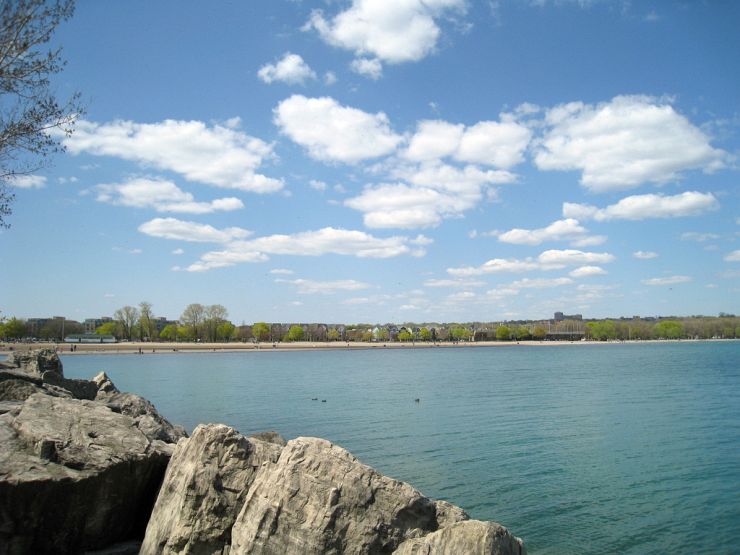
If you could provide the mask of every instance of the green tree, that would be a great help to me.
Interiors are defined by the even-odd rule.
[[[290,326],[287,336],[287,340],[292,342],[295,341],[302,341],[304,338],[304,331],[302,327],[297,325]]]
[[[410,341],[413,337],[411,333],[407,330],[403,329],[405,330],[400,331],[398,335],[398,340],[401,342],[406,342]]]
[[[586,323],[586,331],[594,340],[604,341],[617,338],[617,329],[615,323],[609,319],[604,321]]]
[[[101,335],[111,335],[119,338],[119,324],[116,322],[107,322],[99,326],[95,331],[95,333]]]
[[[263,322],[258,322],[254,324],[252,331],[254,337],[259,341],[265,341],[269,339],[270,335],[270,327],[267,323]]]
[[[27,331],[26,322],[17,318],[13,317],[3,324],[3,336],[8,339],[20,339],[27,336]]]
[[[460,326],[454,327],[451,331],[451,336],[453,340],[458,341],[463,341],[467,340],[472,336],[472,332],[466,328]]]
[[[540,325],[534,327],[534,329],[532,333],[533,338],[537,340],[542,340],[546,337],[547,333],[547,330],[542,326],[538,326]]]
[[[371,342],[373,338],[373,335],[371,331],[366,331],[361,333],[361,341],[364,342]]]
[[[677,339],[683,336],[683,327],[680,322],[671,320],[662,320],[655,325],[653,332],[655,337],[661,339]]]
[[[56,99],[50,83],[50,76],[61,72],[65,64],[60,48],[44,50],[57,26],[72,16],[74,9],[74,0],[7,0],[0,6],[0,227],[10,227],[6,219],[12,212],[11,206],[14,196],[8,189],[8,184],[25,177],[40,168],[51,154],[65,149],[56,130],[60,130],[62,136],[71,134],[76,117],[82,113],[78,94],[74,94],[68,101],[61,103]]]
[[[503,341],[509,340],[511,336],[511,329],[507,326],[501,325],[496,328],[496,339]]]
[[[340,336],[340,335],[339,331],[335,328],[331,328],[327,333],[327,337],[329,341],[335,341],[339,340]]]
[[[139,311],[135,307],[125,306],[114,313],[114,318],[119,324],[121,332],[124,338],[131,340],[135,333],[139,315]]]
[[[227,321],[223,321],[217,326],[216,333],[217,339],[224,341],[227,341],[231,339],[235,332],[236,328],[231,322]]]
[[[390,336],[389,330],[386,328],[380,328],[378,331],[377,336],[377,340],[380,341],[388,341]]]
[[[421,329],[419,333],[419,337],[421,341],[430,341],[432,338],[432,334],[430,330],[425,327]]]
[[[169,341],[178,341],[178,326],[174,324],[167,324],[162,330],[159,335],[160,338]]]
[[[221,305],[215,304],[205,307],[204,313],[204,330],[205,338],[209,341],[215,341],[218,337],[218,328],[222,322],[227,321],[228,315],[227,309]]]
[[[192,303],[187,306],[180,317],[180,321],[187,331],[187,338],[194,340],[200,338],[205,317],[205,307],[198,303]]]
[[[142,301],[139,305],[139,335],[141,339],[150,341],[156,338],[157,331],[153,319],[152,306],[149,302]]]

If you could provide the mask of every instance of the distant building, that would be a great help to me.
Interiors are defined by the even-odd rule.
[[[582,314],[576,314],[568,315],[561,312],[554,312],[554,322],[560,322],[566,320],[583,320]]]
[[[83,325],[85,333],[88,334],[94,333],[99,327],[106,323],[114,321],[109,317],[102,317],[100,318],[89,318],[84,320]]]
[[[115,336],[92,333],[86,333],[84,334],[73,334],[69,335],[64,338],[64,343],[116,343]]]

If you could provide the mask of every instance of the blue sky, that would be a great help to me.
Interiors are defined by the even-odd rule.
[[[64,153],[36,175],[12,183],[17,197],[9,230],[0,233],[0,309],[5,316],[31,317],[58,314],[77,319],[109,315],[123,305],[151,302],[157,315],[177,318],[188,303],[224,304],[234,322],[275,321],[375,322],[491,320],[550,317],[556,309],[592,317],[740,312],[740,217],[738,189],[740,142],[740,5],[734,2],[516,1],[415,0],[283,1],[241,2],[79,2],[76,13],[54,36],[69,64],[53,85],[61,97],[80,90],[88,109]]]

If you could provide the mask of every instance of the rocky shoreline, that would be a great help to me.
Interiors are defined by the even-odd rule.
[[[470,520],[463,510],[448,503],[427,498],[410,485],[382,475],[340,447],[322,439],[300,437],[287,442],[271,431],[248,438],[228,426],[217,424],[198,425],[191,437],[162,417],[151,403],[136,395],[120,392],[103,372],[90,381],[65,379],[61,362],[53,350],[16,353],[0,365],[0,555],[28,553],[159,553],[258,554],[388,553],[426,555],[448,553],[520,555],[526,552],[522,541],[497,523]]]

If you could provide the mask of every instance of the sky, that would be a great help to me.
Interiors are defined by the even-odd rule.
[[[10,183],[16,196],[10,229],[0,232],[0,309],[2,316],[90,318],[111,315],[118,308],[148,300],[156,315],[177,319],[188,303],[224,304],[233,322],[330,322],[488,321],[551,318],[554,311],[583,314],[585,318],[740,313],[740,33],[740,3],[601,0],[325,0],[83,2],[53,37],[69,64],[52,82],[59,98],[80,91],[86,108],[71,138],[60,137],[66,149],[40,171]]]

